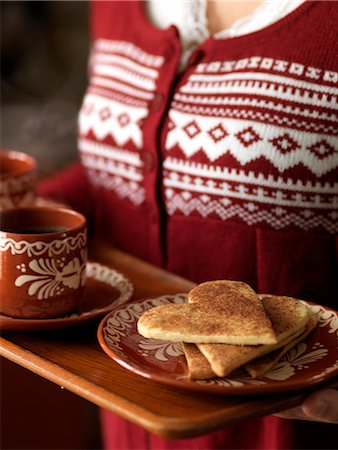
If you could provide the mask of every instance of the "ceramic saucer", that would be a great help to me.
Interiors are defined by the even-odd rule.
[[[0,315],[0,328],[3,330],[47,330],[64,328],[79,325],[95,318],[105,315],[115,306],[121,306],[130,299],[134,291],[133,285],[125,276],[111,268],[100,264],[96,262],[87,262],[87,271],[86,292],[81,307],[73,312],[61,317],[46,319],[21,319]]]

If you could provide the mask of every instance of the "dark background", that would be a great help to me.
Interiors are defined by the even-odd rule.
[[[0,148],[24,151],[34,156],[37,160],[41,177],[47,177],[64,167],[77,157],[76,133],[78,112],[87,82],[88,36],[88,1],[0,1],[1,27],[1,137]],[[98,410],[94,405],[2,358],[0,362],[1,374],[1,449],[45,449],[72,449],[93,450],[101,447]]]
[[[38,159],[41,177],[47,176],[66,165],[77,157],[76,138],[77,116],[87,82],[87,64],[89,47],[88,36],[88,1],[65,1],[1,1],[1,138],[0,147],[28,152]]]

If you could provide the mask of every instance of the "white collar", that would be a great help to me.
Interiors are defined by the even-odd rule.
[[[172,25],[176,26],[180,35],[182,49],[181,62],[181,68],[185,66],[187,60],[196,47],[209,37],[207,14],[207,0],[172,0],[168,1],[160,0],[147,0],[147,11],[149,19],[153,24],[159,28],[166,28]],[[290,13],[302,4],[306,0],[264,0],[251,14],[236,21],[231,27],[214,34],[214,38],[219,39],[223,39],[248,34],[259,30],[268,26]]]

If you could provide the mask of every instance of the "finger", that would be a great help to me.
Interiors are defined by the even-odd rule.
[[[273,415],[284,419],[295,420],[299,420],[314,421],[318,422],[319,419],[318,419],[314,417],[310,417],[306,414],[304,412],[302,406],[298,406],[275,414]]]
[[[338,391],[333,389],[326,389],[324,390],[318,391],[312,394],[306,398],[302,406],[304,414],[314,419],[331,423],[338,423]]]
[[[278,413],[273,415],[284,419],[301,420],[309,420],[308,417],[306,417],[302,409],[302,407],[296,407]]]

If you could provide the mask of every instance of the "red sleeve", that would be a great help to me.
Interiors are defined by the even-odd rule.
[[[41,181],[38,186],[38,195],[43,198],[47,199],[51,199],[64,204],[80,212],[89,218],[93,209],[93,200],[90,185],[83,167],[79,162],[68,167],[62,171],[51,177]]]

